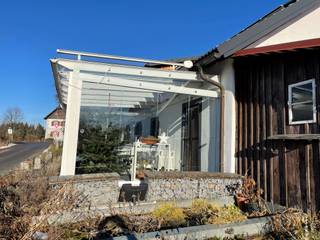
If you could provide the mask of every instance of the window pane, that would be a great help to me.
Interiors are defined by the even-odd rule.
[[[298,86],[292,87],[292,102],[293,104],[296,103],[308,101],[312,101],[312,83],[306,83],[308,84],[303,84]]]
[[[291,90],[291,102],[292,118],[292,122],[305,121],[309,121],[313,120],[313,104],[314,106],[313,99],[313,82],[309,82],[307,83],[303,83],[292,87]]]
[[[312,102],[308,102],[310,103],[301,103],[294,105],[292,105],[292,121],[300,121],[313,120],[313,106]]]

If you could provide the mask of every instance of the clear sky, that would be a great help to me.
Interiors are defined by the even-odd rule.
[[[43,122],[43,117],[56,106],[54,84],[49,59],[57,57],[56,48],[104,53],[127,56],[157,59],[164,59],[187,56],[200,55],[232,36],[281,4],[286,0],[165,0],[159,1],[141,0],[31,0],[12,0],[0,2],[0,118],[7,108],[18,106],[23,110],[25,119],[31,123]]]

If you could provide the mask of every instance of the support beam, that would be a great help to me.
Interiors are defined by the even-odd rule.
[[[77,152],[78,134],[79,127],[80,113],[81,93],[82,83],[78,76],[79,76],[79,71],[75,69],[70,75],[70,80],[69,78],[70,85],[68,89],[66,116],[65,128],[64,137],[62,158],[60,176],[68,175],[74,175],[75,173],[76,156]]]
[[[86,91],[87,90],[105,91],[112,92],[122,92],[120,93],[126,92],[130,93],[132,92],[136,94],[145,93],[150,93],[148,94],[157,93],[163,93],[158,91],[153,90],[133,89],[133,88],[117,86],[111,86],[103,83],[99,83],[93,82],[82,81],[82,89]],[[61,88],[62,90],[67,91],[68,85],[69,85],[68,81],[61,81]]]
[[[85,106],[88,104],[90,104],[90,106],[94,106],[96,103],[98,107],[99,106],[103,105],[112,107],[113,106],[115,105],[120,106],[127,106],[136,108],[136,106],[146,106],[150,107],[155,105],[155,103],[153,102],[140,101],[120,100],[110,100],[110,101],[106,99],[83,99],[82,97],[81,102],[81,106]],[[63,96],[62,98],[63,102],[67,103],[67,96]]]
[[[86,80],[91,81],[89,80],[93,78],[91,77],[102,78],[103,78],[107,76],[114,77],[120,77],[123,79],[141,81],[156,82],[160,82],[166,84],[172,84],[174,80],[177,81],[186,82],[185,80],[177,79],[162,78],[156,77],[145,77],[140,75],[136,76],[137,75],[116,74],[112,74],[108,72],[104,73],[88,72],[80,72],[80,77],[84,80]]]
[[[103,89],[98,90],[86,89],[82,88],[82,96],[85,95],[105,96],[110,93],[113,97],[122,97],[124,96],[124,92],[122,91],[111,91]],[[132,92],[125,92],[125,96],[128,98],[134,98],[138,97],[145,98],[154,98],[156,95],[156,93],[140,92],[134,92],[130,91]]]
[[[108,77],[92,77],[91,82],[95,82],[100,84],[102,83],[110,85],[115,86],[129,87],[134,89],[153,90],[164,92],[166,92],[182,94],[198,96],[207,97],[218,97],[217,91],[194,88],[193,88],[168,84],[157,83],[144,81],[129,80],[117,77],[110,77],[106,76]],[[85,82],[85,79],[81,79],[84,80]]]
[[[130,62],[148,63],[153,64],[159,64],[167,66],[179,66],[189,68],[193,65],[191,61],[191,64],[185,61],[184,63],[173,62],[169,61],[145,59],[140,58],[130,57],[119,56],[107,54],[94,53],[79,51],[68,50],[62,49],[57,49],[57,53],[74,55],[78,56],[77,57],[80,61],[82,56],[98,58],[107,59]]]
[[[231,173],[236,173],[236,159],[235,155],[236,143],[235,138],[236,140],[236,115],[235,108],[236,110],[235,91],[235,75],[233,65],[233,59],[226,59],[221,71],[220,80],[223,85],[224,85],[225,89],[225,99],[224,124],[225,128],[224,135],[224,166],[224,172]]]
[[[112,86],[104,83],[100,83],[87,81],[83,81],[83,87],[84,89],[101,90],[115,91],[122,92],[130,92],[141,93],[162,93],[164,92],[153,90],[135,89],[129,87],[117,86]]]
[[[138,105],[128,104],[112,104],[96,103],[82,103],[84,104],[80,104],[84,107],[96,107],[113,108],[142,108]]]
[[[104,99],[101,100],[97,99],[82,99],[81,101],[81,105],[85,103],[94,103],[92,104],[97,103],[108,104],[112,105],[113,104],[123,104],[136,105],[140,105],[140,102],[138,101],[118,101],[116,100],[112,101],[114,100],[109,101]]]
[[[147,102],[147,99],[142,97],[127,97],[126,94],[121,96],[115,96],[110,94],[100,95],[88,95],[83,93],[82,96],[82,101],[87,100],[95,100],[107,102],[111,101],[128,102]],[[151,102],[150,100],[149,102]]]
[[[156,77],[160,79],[171,79],[187,81],[203,81],[198,78],[196,72],[188,71],[178,71],[166,70],[155,68],[148,68],[144,67],[123,65],[106,63],[96,62],[81,61],[66,59],[54,59],[50,60],[57,63],[64,67],[69,69],[73,69],[78,68],[81,72],[102,73],[102,74],[106,73],[124,75],[130,75],[138,77],[144,77],[148,78],[149,77],[154,78]]]
[[[86,99],[85,100],[81,100],[81,106],[87,106],[89,103],[89,106],[95,106],[95,105],[99,106],[103,105],[109,107],[107,106],[114,107],[116,104],[116,106],[127,107],[131,107],[135,108],[138,106],[140,107],[142,103],[143,102],[134,102],[116,101],[111,101]],[[63,101],[67,103],[67,98],[65,97],[63,97]]]

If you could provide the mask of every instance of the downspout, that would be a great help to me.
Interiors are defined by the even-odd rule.
[[[203,81],[207,82],[217,87],[220,91],[220,124],[220,161],[219,170],[220,172],[224,172],[224,123],[225,103],[225,90],[224,86],[220,83],[211,79],[209,75],[205,74],[201,65],[197,64],[196,67],[198,68],[198,72],[200,77]]]

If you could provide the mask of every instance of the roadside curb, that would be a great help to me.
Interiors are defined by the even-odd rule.
[[[13,144],[9,144],[5,146],[1,146],[0,148],[0,152],[8,149],[18,144],[11,143]]]
[[[176,240],[209,239],[213,237],[223,238],[226,237],[233,237],[237,235],[248,236],[252,236],[260,234],[266,232],[265,225],[269,221],[269,217],[261,217],[259,218],[249,219],[243,222],[237,223],[226,224],[218,225],[207,225],[195,226],[180,228],[157,231],[153,232],[149,232],[141,234],[133,234],[128,236],[124,236],[109,238],[105,238],[104,240],[112,239],[115,240],[134,240],[132,239],[151,240],[161,239]]]

